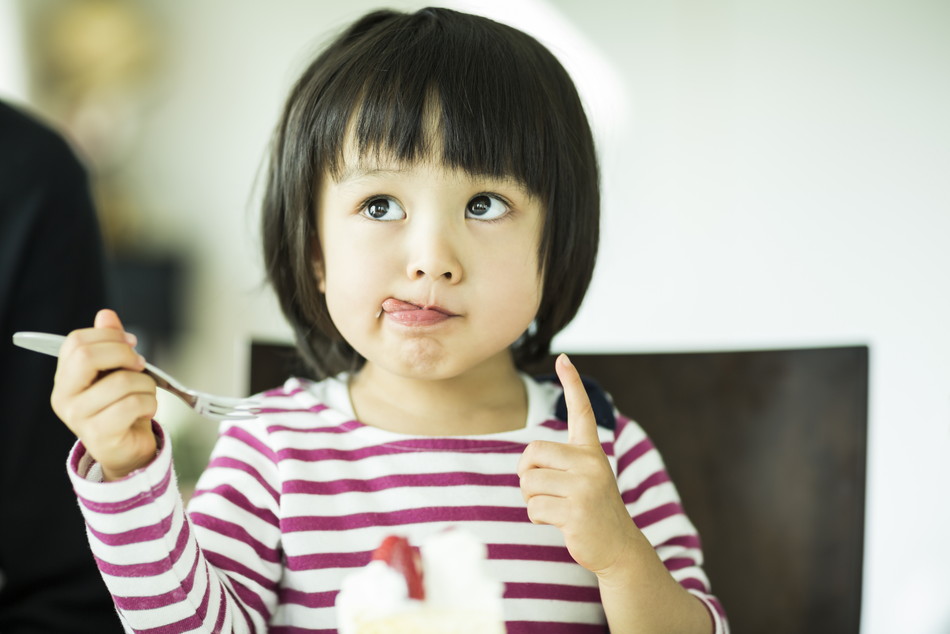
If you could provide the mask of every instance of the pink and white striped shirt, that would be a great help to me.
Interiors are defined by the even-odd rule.
[[[566,442],[566,423],[552,418],[561,387],[524,378],[530,403],[526,427],[515,431],[477,436],[422,437],[395,433],[362,424],[354,418],[343,376],[316,383],[295,379],[264,395],[264,412],[256,419],[223,423],[211,460],[185,513],[173,473],[170,446],[156,422],[161,448],[153,463],[117,482],[98,482],[97,467],[78,442],[69,459],[69,471],[85,517],[92,550],[127,628],[136,632],[335,633],[334,601],[344,575],[368,563],[371,552],[387,534],[399,533],[418,543],[434,532],[456,524],[481,539],[488,547],[488,571],[505,584],[504,609],[509,634],[607,632],[595,577],[571,559],[558,529],[529,522],[515,467],[526,445],[534,439]],[[729,630],[720,604],[709,592],[698,535],[681,508],[679,497],[654,446],[636,423],[618,416],[615,430],[597,428],[631,516],[655,548],[674,578],[708,607],[717,633]]]

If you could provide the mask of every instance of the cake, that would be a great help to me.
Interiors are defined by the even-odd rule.
[[[455,528],[433,535],[422,543],[421,550],[412,546],[406,538],[396,535],[389,535],[374,552],[370,563],[344,578],[336,603],[340,634],[505,634],[501,597],[503,585],[485,574],[486,547],[468,533]]]

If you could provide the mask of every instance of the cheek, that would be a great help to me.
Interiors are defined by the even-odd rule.
[[[362,245],[358,247],[354,241],[350,240],[330,247],[325,251],[323,291],[332,317],[336,323],[347,318],[346,311],[353,310],[367,311],[374,309],[370,305],[377,301],[388,270],[392,271],[394,264],[392,260],[392,249],[383,247],[367,248]]]
[[[539,274],[536,253],[530,249],[512,249],[499,252],[491,259],[492,264],[488,273],[492,281],[489,287],[497,303],[504,305],[509,313],[517,320],[533,320],[539,306],[542,292],[542,279]]]

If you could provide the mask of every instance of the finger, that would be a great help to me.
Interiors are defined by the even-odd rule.
[[[538,468],[554,469],[565,471],[572,466],[576,449],[562,443],[537,440],[529,443],[520,457],[516,472],[521,477],[530,470]]]
[[[595,417],[587,393],[580,376],[566,354],[560,354],[555,363],[555,369],[563,387],[568,413],[568,443],[576,445],[600,445]]]
[[[120,457],[136,450],[134,446],[125,446],[128,439],[136,437],[136,431],[153,419],[157,410],[157,400],[154,395],[140,394],[129,394],[117,400],[101,411],[80,423],[73,431],[76,435],[93,453],[95,458],[100,461],[116,454]]]
[[[563,498],[569,497],[574,488],[573,483],[577,481],[572,475],[564,471],[538,468],[530,470],[520,477],[520,488],[523,497],[527,503],[532,497],[542,495]]]
[[[75,330],[69,333],[58,352],[61,359],[66,357],[79,347],[85,345],[103,342],[122,342],[132,346],[136,345],[137,339],[134,334],[110,328],[86,328]]]
[[[144,373],[121,370],[110,373],[99,380],[86,390],[78,394],[71,400],[66,413],[73,421],[80,421],[94,417],[129,395],[142,395],[156,400],[156,382],[149,376]],[[128,425],[130,419],[123,419],[121,425]]]
[[[539,495],[533,497],[527,501],[526,507],[528,516],[531,522],[535,524],[543,524],[561,527],[565,525],[570,515],[570,509],[568,501],[562,498],[543,495]]]
[[[121,438],[123,434],[119,434],[153,419],[157,409],[157,399],[154,394],[133,393],[125,395],[109,405],[88,419],[88,427],[85,431],[87,436],[91,434],[101,438]]]
[[[134,334],[126,332],[122,323],[116,312],[110,309],[102,309],[98,311],[94,321],[94,328],[106,330],[115,330],[124,333],[126,340],[134,347],[137,342],[137,338]]]
[[[95,316],[94,325],[95,328],[111,329],[123,331],[125,330],[116,312],[110,309],[100,309]]]
[[[70,341],[72,334],[67,340],[71,348],[61,354],[54,379],[56,391],[66,395],[73,395],[89,387],[105,372],[123,368],[134,371],[141,371],[145,366],[144,360],[117,331],[98,330],[98,332],[77,334],[74,341]],[[81,339],[93,339],[93,342],[74,342]]]

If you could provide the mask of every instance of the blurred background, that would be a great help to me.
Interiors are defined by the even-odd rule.
[[[604,175],[604,231],[598,270],[584,310],[556,342],[556,349],[577,352],[692,351],[868,344],[872,353],[862,633],[950,633],[950,597],[946,576],[950,560],[950,333],[950,119],[950,4],[940,0],[735,0],[712,3],[695,0],[508,0],[437,3],[488,15],[532,33],[554,50],[577,80],[595,127]],[[25,106],[64,132],[89,164],[111,260],[111,285],[124,319],[152,361],[199,389],[238,396],[247,393],[250,340],[290,341],[289,333],[264,278],[258,244],[259,182],[268,139],[290,84],[321,45],[377,2],[176,0],[0,0],[0,98]],[[162,398],[159,417],[173,432],[180,476],[187,487],[202,469],[216,429],[170,398]],[[426,3],[395,0],[385,6],[412,10]]]

